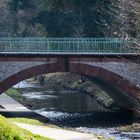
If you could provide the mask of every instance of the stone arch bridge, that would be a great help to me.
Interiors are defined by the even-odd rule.
[[[23,80],[39,75],[54,72],[68,72],[75,73],[80,75],[84,75],[95,80],[95,82],[111,96],[117,103],[123,107],[140,113],[140,68],[139,57],[140,52],[139,47],[135,45],[135,42],[126,42],[122,40],[118,39],[111,40],[107,39],[82,39],[50,39],[46,40],[42,39],[17,38],[19,39],[11,38],[9,39],[5,38],[1,38],[0,41],[0,93],[2,93],[14,85]]]

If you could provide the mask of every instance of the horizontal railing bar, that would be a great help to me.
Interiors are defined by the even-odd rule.
[[[6,53],[4,54],[11,53],[16,53],[14,52],[21,53],[38,53],[49,54],[58,53],[62,54],[66,53],[89,54],[134,54],[140,54],[140,47],[138,42],[130,40],[125,40],[121,38],[44,38],[19,38],[7,37],[3,37],[1,38],[0,39],[0,53]]]

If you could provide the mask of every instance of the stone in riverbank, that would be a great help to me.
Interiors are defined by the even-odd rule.
[[[118,129],[119,131],[128,132],[140,132],[140,123],[134,123],[134,124],[120,127]]]

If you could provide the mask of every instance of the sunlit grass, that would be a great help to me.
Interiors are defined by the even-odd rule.
[[[2,116],[0,116],[0,140],[52,140],[48,138],[47,138],[37,135],[35,135],[28,131],[19,127],[14,124],[9,120]]]
[[[35,125],[42,126],[46,126],[52,128],[56,128],[60,129],[60,127],[58,127],[58,126],[47,123],[42,122],[36,119],[22,118],[9,118],[7,119],[13,122],[17,122],[26,124]]]
[[[46,124],[40,121],[35,119],[21,118],[11,118],[7,119],[13,122],[16,122],[28,124],[35,125],[43,126],[46,125]]]

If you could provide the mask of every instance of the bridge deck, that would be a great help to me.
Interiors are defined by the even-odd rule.
[[[0,54],[46,54],[65,55],[70,55],[74,54],[74,55],[78,54],[83,55],[139,55],[140,53],[140,48],[139,44],[135,41],[126,40],[119,38],[0,38]]]

